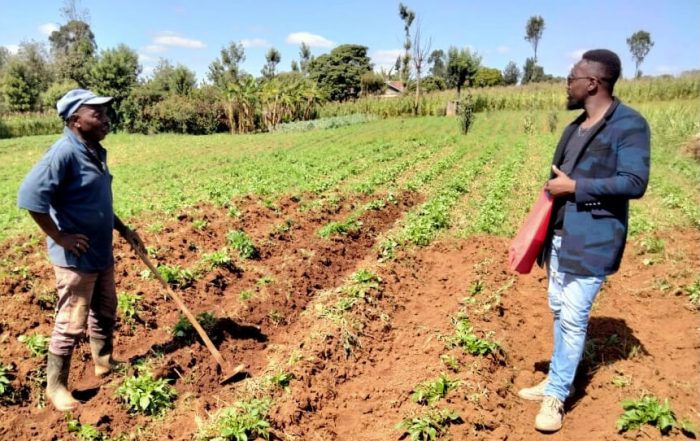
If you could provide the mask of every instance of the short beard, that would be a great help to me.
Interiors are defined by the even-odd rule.
[[[567,110],[574,110],[583,109],[584,107],[584,102],[573,97],[568,97],[566,106]]]

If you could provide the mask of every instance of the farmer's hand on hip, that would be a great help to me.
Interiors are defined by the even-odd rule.
[[[84,253],[88,250],[89,246],[89,239],[87,236],[78,233],[74,234],[61,232],[58,237],[56,241],[60,246],[78,256],[82,255]]]

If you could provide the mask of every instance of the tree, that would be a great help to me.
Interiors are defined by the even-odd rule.
[[[299,63],[296,61],[298,60],[292,60],[290,66],[291,71],[294,72],[300,72],[300,70]]]
[[[341,101],[357,97],[361,89],[361,75],[373,69],[367,54],[368,47],[364,46],[351,44],[344,44],[335,48],[328,54],[321,55],[313,60],[309,67],[309,75],[327,95],[332,100]]]
[[[3,68],[9,61],[11,55],[9,51],[6,47],[2,46],[0,46],[0,73],[2,72]]]
[[[4,96],[10,109],[16,111],[25,111],[38,109],[40,105],[40,95],[49,87],[52,77],[47,55],[42,44],[34,41],[21,42],[17,55],[10,56],[4,70],[2,87]]]
[[[309,46],[303,41],[300,46],[300,53],[299,51],[300,59],[299,66],[302,73],[307,74],[309,69],[309,64],[313,61],[313,57],[311,54]]]
[[[531,43],[534,51],[534,63],[537,64],[537,51],[539,42],[542,36],[543,32],[545,28],[545,24],[544,19],[540,16],[533,16],[529,18],[526,27],[526,31],[525,40]]]
[[[636,32],[626,40],[632,55],[635,61],[635,78],[641,77],[641,73],[640,66],[654,44],[649,33],[645,31],[641,30]]]
[[[183,96],[189,95],[196,86],[196,74],[185,66],[180,64],[173,66],[167,59],[161,59],[155,68],[151,79],[148,84],[153,90],[161,92],[165,94],[171,94]]]
[[[444,78],[446,75],[445,58],[445,54],[443,50],[439,49],[437,50],[433,50],[428,59],[428,63],[432,66],[430,70],[432,76]]]
[[[73,80],[83,87],[89,87],[89,74],[97,52],[95,37],[88,23],[80,20],[70,20],[49,36],[51,51],[59,78]]]
[[[399,4],[399,15],[404,24],[405,37],[404,44],[404,55],[401,61],[401,65],[400,76],[401,80],[405,86],[410,78],[410,54],[409,52],[412,46],[410,34],[410,28],[412,23],[415,18],[415,13],[402,3]]]
[[[474,85],[477,87],[489,87],[501,85],[503,84],[503,78],[500,70],[495,68],[482,67],[478,69],[478,70],[474,78]]]
[[[524,66],[521,84],[535,83],[544,81],[546,78],[544,71],[542,67],[536,64],[536,61],[532,58],[528,57]]]
[[[211,63],[209,67],[208,77],[213,84],[223,90],[227,88],[228,84],[236,80],[243,73],[240,69],[240,65],[245,59],[245,51],[241,43],[230,42],[228,47],[221,48],[220,57]]]
[[[503,85],[516,85],[521,75],[521,73],[514,61],[510,61],[504,69],[502,74],[503,78]]]
[[[419,22],[416,27],[414,38],[412,59],[416,75],[416,92],[414,104],[414,114],[416,115],[420,114],[420,95],[421,91],[420,87],[421,79],[421,74],[423,67],[423,62],[427,59],[431,44],[431,39],[428,39],[427,42],[422,40],[421,35],[421,27]]]
[[[91,85],[95,93],[107,96],[112,96],[115,100],[114,109],[118,111],[123,100],[128,97],[132,89],[137,83],[137,78],[141,71],[141,67],[138,62],[138,56],[136,52],[125,45],[121,44],[116,49],[107,49],[101,53],[96,63],[92,66],[91,73]]]
[[[270,48],[265,56],[266,60],[266,64],[261,71],[262,75],[266,78],[273,78],[276,74],[276,67],[281,60],[281,55],[279,51],[274,48]]]
[[[461,89],[466,83],[468,85],[473,84],[473,79],[481,63],[481,58],[478,54],[467,49],[459,49],[455,47],[450,47],[448,51],[447,72],[447,82],[450,87],[457,87],[458,97],[460,97]]]

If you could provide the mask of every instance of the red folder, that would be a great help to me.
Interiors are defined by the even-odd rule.
[[[541,251],[546,237],[552,210],[553,200],[550,193],[543,189],[509,248],[509,265],[512,270],[521,274],[529,274],[537,257]]]

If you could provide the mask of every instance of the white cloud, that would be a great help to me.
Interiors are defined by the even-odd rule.
[[[503,45],[496,47],[496,51],[500,54],[505,54],[509,52],[510,52],[510,48],[507,46]]]
[[[310,47],[331,48],[337,45],[332,41],[325,38],[325,37],[307,32],[296,32],[288,35],[285,41],[289,44],[293,44],[298,45],[302,43],[306,43]]]
[[[152,45],[148,45],[143,48],[143,51],[149,53],[162,53],[166,51],[166,47],[161,45],[151,44]]]
[[[269,42],[264,39],[258,38],[255,38],[251,39],[244,39],[240,42],[244,48],[261,48],[268,47],[272,46]]]
[[[4,45],[5,48],[12,54],[17,54],[19,50],[19,45],[15,45],[9,44],[11,45]]]
[[[152,63],[157,62],[158,58],[147,54],[141,53],[138,54],[139,60],[140,62],[145,64],[148,63]]]
[[[154,38],[153,41],[156,45],[179,47],[194,49],[199,49],[207,47],[202,41],[179,36],[172,32],[164,32]]]
[[[376,50],[371,53],[370,57],[374,65],[375,70],[383,69],[388,70],[395,65],[396,59],[403,53],[403,49],[390,49],[386,50]]]
[[[49,36],[55,31],[59,31],[59,26],[54,23],[46,23],[39,26],[38,29],[41,34],[48,37]]]

